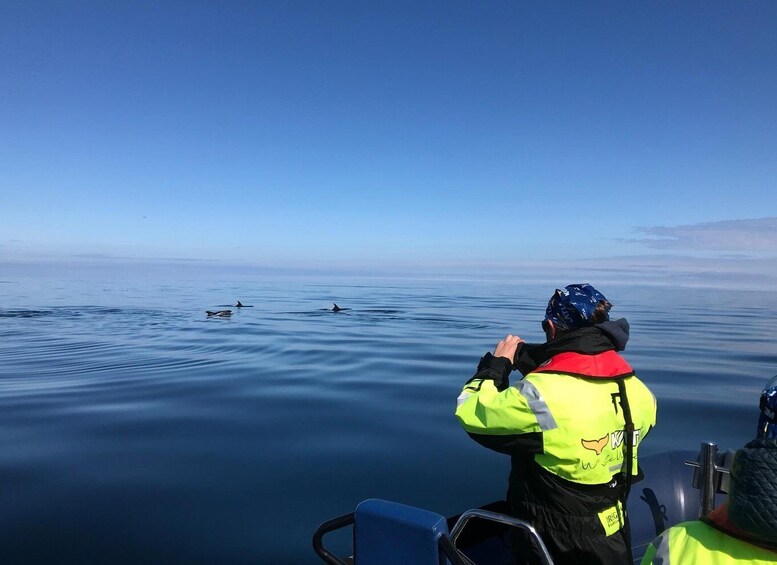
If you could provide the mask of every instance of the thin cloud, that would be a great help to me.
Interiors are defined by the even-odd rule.
[[[116,255],[105,253],[81,253],[79,254],[72,254],[68,257],[75,259],[82,259],[102,261],[125,262],[162,263],[160,262],[183,263],[191,263],[195,264],[204,263],[224,263],[218,259],[182,257],[143,257],[124,255]]]
[[[555,273],[558,280],[585,280],[596,281],[603,284],[635,284],[653,286],[677,286],[699,288],[720,288],[755,290],[769,290],[777,288],[777,262],[771,257],[754,257],[726,258],[718,257],[714,259],[675,254],[605,257],[594,259],[573,261],[557,265],[553,271],[549,265],[545,272]]]
[[[747,254],[756,253],[775,253],[777,249],[777,216],[757,219],[733,220],[674,226],[640,227],[636,229],[649,237],[626,240],[632,243],[642,244],[652,249],[739,253]]]

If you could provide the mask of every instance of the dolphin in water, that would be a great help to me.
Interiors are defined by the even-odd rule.
[[[334,312],[338,312],[342,310],[336,303],[333,303],[333,306],[332,311]]]
[[[232,315],[232,311],[230,310],[220,310],[214,311],[206,310],[206,313],[207,317],[228,317]]]
[[[239,299],[235,305],[236,308],[245,308],[254,307],[251,305],[243,305]]]

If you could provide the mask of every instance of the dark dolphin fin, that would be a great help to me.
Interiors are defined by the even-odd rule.
[[[235,307],[240,308],[244,307],[243,306],[241,302],[241,301],[238,300],[236,305],[235,306]]]
[[[333,306],[332,311],[334,312],[338,312],[341,310],[343,310],[335,303],[333,303]]]

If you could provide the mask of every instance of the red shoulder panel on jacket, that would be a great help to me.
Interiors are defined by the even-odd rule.
[[[615,351],[607,351],[599,354],[590,355],[574,352],[561,353],[555,356],[546,363],[536,368],[533,372],[537,373],[546,372],[562,373],[589,378],[615,378],[627,376],[633,374],[633,368]]]

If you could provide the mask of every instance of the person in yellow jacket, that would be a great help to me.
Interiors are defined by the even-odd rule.
[[[624,508],[630,485],[638,474],[637,453],[641,441],[656,423],[656,399],[620,354],[628,341],[629,325],[625,319],[609,321],[610,302],[588,283],[557,290],[549,301],[543,325],[547,342],[531,345],[510,334],[480,360],[476,373],[465,385],[457,401],[456,416],[467,433],[481,445],[511,456],[511,470],[507,497],[512,515],[534,524],[556,563],[631,563],[628,523]],[[530,541],[517,534],[512,542],[515,563],[534,563],[536,558]],[[515,367],[525,376],[510,386],[509,374]]]
[[[756,439],[737,452],[731,470],[731,483],[728,501],[701,519],[682,523],[667,529],[652,542],[642,560],[642,565],[662,565],[679,564],[698,565],[777,564],[777,439]]]

